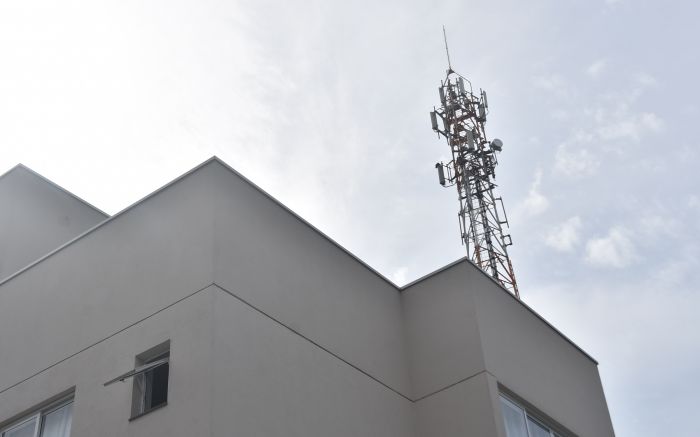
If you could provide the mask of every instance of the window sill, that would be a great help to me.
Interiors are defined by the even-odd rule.
[[[140,413],[129,418],[129,422],[133,421],[151,413],[164,407],[168,405],[166,401],[165,403],[161,404],[142,413]]]

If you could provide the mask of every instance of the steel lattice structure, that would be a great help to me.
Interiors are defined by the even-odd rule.
[[[469,81],[449,68],[445,79],[439,88],[441,106],[430,113],[433,130],[446,139],[452,153],[452,160],[446,164],[441,162],[436,165],[439,175],[440,184],[444,186],[456,186],[460,205],[458,216],[462,241],[466,246],[470,260],[519,298],[519,293],[512,265],[506,249],[512,242],[510,235],[504,233],[504,226],[508,226],[502,199],[494,195],[495,183],[495,168],[498,163],[496,154],[502,150],[502,142],[497,139],[487,141],[484,123],[488,112],[487,94],[482,90],[475,94]]]

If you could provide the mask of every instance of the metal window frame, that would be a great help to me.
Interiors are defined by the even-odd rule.
[[[143,367],[157,363],[159,363],[135,375],[133,379],[132,398],[132,417],[129,419],[132,420],[167,405],[167,401],[156,406],[150,405],[149,399],[151,396],[153,388],[153,371],[162,365],[169,364],[170,351],[168,342],[168,349],[156,355],[153,355],[146,359]],[[168,384],[170,376],[168,372]],[[138,385],[138,394],[136,391]],[[138,357],[136,359],[143,359]]]
[[[0,437],[4,437],[8,432],[12,431],[33,420],[35,420],[33,437],[37,437],[40,426],[42,415],[41,410],[28,416],[23,418],[16,422],[6,427],[0,431]]]
[[[531,411],[530,411],[521,404],[509,396],[505,393],[499,391],[499,397],[515,408],[519,410],[522,414],[525,420],[526,430],[528,437],[532,437],[532,433],[530,429],[529,419],[547,429],[551,437],[562,437],[562,434],[558,431],[557,431],[550,425],[545,421],[541,419]]]
[[[43,430],[43,424],[45,416],[74,402],[74,396],[72,393],[70,396],[62,398],[43,407],[36,410],[30,414],[0,429],[0,437],[5,437],[6,433],[32,420],[36,420],[33,436],[36,437],[40,437],[41,433]]]
[[[540,420],[525,411],[526,419],[526,424],[529,437],[532,437],[533,433],[531,430],[531,422],[536,424],[548,431],[550,437],[555,437],[554,432],[550,426],[544,423]]]
[[[103,384],[105,387],[110,385],[119,381],[122,382],[129,378],[137,376],[162,365],[169,363],[170,357],[159,359],[135,368]]]
[[[500,393],[501,400],[506,402],[510,406],[517,410],[519,410],[524,420],[525,428],[526,434],[527,432],[528,437],[530,436],[530,432],[527,421],[527,413],[523,407],[508,397]],[[501,412],[501,416],[503,416],[503,412]]]
[[[49,406],[41,411],[40,414],[41,416],[39,422],[38,433],[34,436],[40,437],[44,431],[45,420],[46,416],[56,411],[69,405],[74,403],[74,398],[70,398],[61,400]],[[72,416],[71,419],[72,422]]]

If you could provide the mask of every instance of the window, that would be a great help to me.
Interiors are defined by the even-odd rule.
[[[64,400],[49,407],[34,413],[28,416],[6,428],[0,430],[0,437],[70,437],[72,419],[73,399],[68,400]]]
[[[556,432],[539,420],[533,417],[522,407],[504,396],[501,395],[500,399],[505,428],[507,437],[562,437],[562,435]]]
[[[107,386],[118,381],[122,382],[129,378],[133,378],[132,405],[131,418],[132,420],[167,404],[170,357],[170,342],[168,341],[136,356],[136,365],[134,369],[107,382],[103,385]]]
[[[134,377],[134,392],[133,399],[132,416],[138,416],[148,412],[167,403],[168,382],[169,372],[169,353],[152,359],[145,363],[146,366],[151,365],[149,369],[139,374]]]

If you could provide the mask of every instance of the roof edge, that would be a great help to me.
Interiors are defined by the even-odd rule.
[[[469,259],[465,256],[451,262],[444,266],[439,268],[416,279],[398,288],[402,292],[405,290],[415,285],[441,273],[444,271],[449,269],[456,265],[469,260]]]
[[[216,162],[254,188],[301,222],[319,234],[332,244],[380,278],[396,290],[400,291],[399,287],[386,277],[303,218],[289,208],[218,157],[214,155],[198,165],[113,215],[108,217],[103,221],[68,241],[12,274],[4,278],[0,278],[0,286],[26,271],[69,246],[103,226],[132,209],[209,164],[213,162]],[[21,164],[19,164],[10,170],[11,171],[20,166],[38,175],[39,174]],[[61,187],[51,182],[54,185],[63,190]]]
[[[359,263],[395,289],[400,292],[402,288],[389,279],[336,241],[305,219],[292,210],[266,191],[219,158],[214,156],[204,163],[211,161],[215,161],[234,174],[272,201],[295,218],[313,230],[354,260]]]
[[[464,264],[472,266],[474,269],[497,285],[499,290],[507,295],[516,302],[522,306],[577,350],[597,366],[599,365],[599,362],[564,334],[526,303],[516,297],[506,289],[497,281],[481,269],[469,259],[467,257],[463,257],[450,263],[445,266],[434,271],[398,289],[402,292],[415,285],[416,285],[458,265]]]
[[[271,195],[215,155],[208,159],[115,214],[110,216],[81,199],[63,188],[20,163],[1,175],[0,179],[17,168],[25,169],[86,204],[106,215],[106,219],[12,274],[4,278],[0,278],[0,287],[4,284],[69,246],[163,191],[214,161],[218,163],[257,190],[293,216],[316,232],[395,289],[400,293],[411,287],[458,265],[469,264],[491,281],[504,293],[517,302],[534,315],[595,364],[599,364],[597,360],[587,353],[524,302],[513,295],[499,283],[487,274],[466,257],[458,259],[401,287],[398,286],[382,274],[307,221]]]
[[[110,217],[110,215],[73,193],[66,189],[22,163],[18,163],[2,174],[0,176],[0,180],[11,173],[19,169],[25,170],[34,176],[47,183],[51,186],[66,194],[104,216],[106,218]]]
[[[109,223],[120,216],[173,185],[208,164],[214,160],[220,161],[215,156],[208,159],[190,170],[164,185],[137,201],[92,227],[39,258],[12,274],[4,278],[0,278],[0,286],[1,286],[40,263],[86,236]],[[17,167],[22,164],[19,164],[12,169]],[[26,168],[23,164],[22,167]]]

